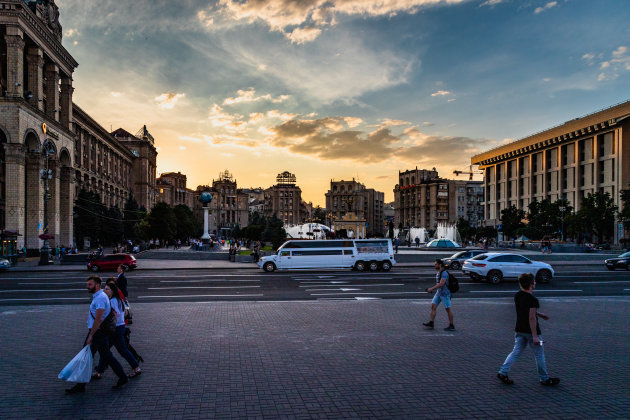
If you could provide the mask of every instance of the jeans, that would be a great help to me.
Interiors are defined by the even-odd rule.
[[[90,345],[92,356],[98,351],[101,360],[105,360],[111,367],[120,380],[127,378],[122,367],[109,350],[110,346],[108,336],[98,329],[92,338],[92,342]],[[75,386],[85,389],[85,383],[79,383]],[[83,346],[87,340],[87,336]]]
[[[132,369],[135,369],[140,365],[128,349],[124,336],[125,330],[125,325],[121,325],[116,327],[116,332],[111,338],[110,346],[113,345],[115,346],[119,354],[128,362]],[[101,356],[96,371],[97,372],[102,374],[108,366],[108,360]]]
[[[544,349],[542,345],[534,345],[532,334],[516,332],[515,335],[515,342],[513,351],[508,355],[504,363],[500,368],[499,373],[507,376],[512,365],[520,355],[528,344],[534,352],[538,372],[540,380],[545,382],[549,377],[547,371],[544,353]],[[542,336],[538,335],[539,338],[542,342]]]

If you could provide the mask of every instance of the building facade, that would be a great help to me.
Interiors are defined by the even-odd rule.
[[[421,169],[416,169],[399,172],[399,183],[394,187],[395,203],[395,227],[401,224],[406,227],[423,227],[427,229],[433,229],[440,223],[456,223],[459,218],[464,218],[476,226],[483,218],[482,193],[482,181],[474,181],[451,180],[440,178],[436,169],[428,170]]]
[[[220,174],[218,179],[212,181],[212,186],[206,185],[198,186],[194,195],[194,213],[198,220],[203,224],[203,209],[202,205],[199,201],[199,196],[204,192],[211,192],[213,199],[209,206],[210,211],[209,232],[219,235],[228,236],[236,226],[242,228],[249,224],[249,211],[248,194],[237,188],[237,182],[229,171],[226,170]]]
[[[274,215],[279,219],[283,221],[285,225],[296,225],[304,222],[305,217],[302,211],[301,189],[296,184],[296,179],[295,175],[287,171],[277,175],[275,186],[265,189],[265,201],[264,208],[266,217],[271,217]]]
[[[18,233],[17,246],[34,252],[43,246],[39,236],[44,233],[52,234],[51,245],[71,245],[76,243],[73,232],[73,208],[77,193],[81,188],[97,192],[106,206],[124,206],[124,202],[135,189],[134,173],[139,159],[127,145],[117,140],[73,102],[72,75],[78,64],[62,45],[62,29],[59,23],[59,12],[54,0],[27,1],[19,0],[0,0],[0,229],[4,232]],[[147,185],[151,182],[147,174]]]
[[[621,208],[620,190],[627,188],[630,183],[630,100],[600,111],[572,120],[560,125],[472,157],[470,162],[484,171],[485,211],[487,224],[497,226],[503,209],[512,205],[527,211],[529,204],[534,201],[566,199],[575,210],[579,210],[582,199],[590,193],[607,192]],[[616,242],[623,233],[619,228],[614,230]]]
[[[326,210],[337,220],[342,219],[345,214],[349,212],[355,213],[358,218],[366,221],[366,232],[368,236],[381,235],[385,232],[384,193],[367,187],[363,184],[353,179],[350,181],[337,181],[331,180],[329,191],[325,194],[326,198]]]
[[[167,173],[163,173],[156,181],[158,202],[164,202],[172,207],[179,205],[186,205],[192,210],[194,206],[194,198],[195,192],[187,188],[187,176],[179,172],[171,172]]]

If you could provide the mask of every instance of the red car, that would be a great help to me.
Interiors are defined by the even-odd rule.
[[[119,265],[123,265],[124,270],[133,269],[137,268],[137,262],[134,256],[127,254],[113,254],[101,257],[90,262],[87,267],[89,271],[90,270],[96,272],[100,270],[116,270]]]

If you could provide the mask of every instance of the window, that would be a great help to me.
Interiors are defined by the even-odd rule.
[[[342,255],[342,250],[296,250],[292,251],[292,256],[325,256],[338,255]]]

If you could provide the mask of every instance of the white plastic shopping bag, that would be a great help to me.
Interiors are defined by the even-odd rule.
[[[63,369],[58,376],[58,378],[69,382],[86,383],[90,382],[92,373],[93,357],[90,349],[90,345],[86,345]]]

